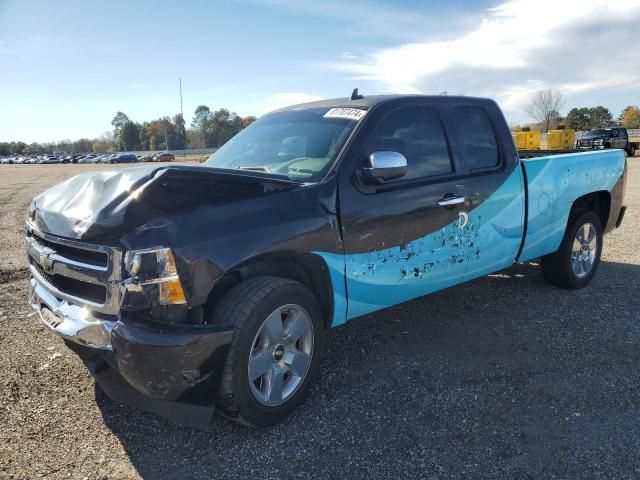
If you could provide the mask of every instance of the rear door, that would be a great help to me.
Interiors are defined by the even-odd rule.
[[[460,214],[468,209],[465,187],[459,181],[459,167],[451,154],[451,147],[439,109],[431,104],[420,104],[410,99],[411,104],[378,110],[378,117],[370,119],[371,135],[361,134],[365,139],[360,147],[354,149],[351,168],[340,178],[339,198],[346,267],[345,271],[348,300],[348,318],[353,318],[462,282],[473,240],[470,232]],[[407,159],[408,171],[405,176],[377,186],[363,184],[358,175],[365,159],[374,151],[394,151],[402,153]]]
[[[479,102],[467,104],[461,103],[452,107],[450,114],[451,127],[455,132],[455,148],[454,153],[462,165],[468,200],[463,214],[471,252],[468,257],[464,280],[470,280],[510,266],[516,259],[523,236],[525,216],[525,201],[522,172],[508,127],[498,107],[492,102]]]

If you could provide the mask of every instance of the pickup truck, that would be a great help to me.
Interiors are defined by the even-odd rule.
[[[627,129],[620,127],[614,128],[601,128],[589,130],[586,134],[576,141],[576,148],[580,150],[597,149],[621,149],[627,152],[630,157],[633,157],[638,149],[638,144],[630,140]]]
[[[588,286],[599,265],[604,235],[623,222],[626,158],[621,150],[590,151],[520,160],[506,122],[496,102],[486,99],[446,96],[363,96],[354,94],[350,97],[297,105],[267,114],[238,134],[201,165],[157,165],[82,173],[36,196],[30,205],[26,226],[26,244],[31,275],[30,303],[42,322],[80,356],[106,393],[119,401],[140,406],[187,425],[206,426],[215,410],[244,424],[260,426],[280,422],[303,400],[319,369],[326,329],[364,315],[540,257],[543,276],[558,287],[576,289]]]

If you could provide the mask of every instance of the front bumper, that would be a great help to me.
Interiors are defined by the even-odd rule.
[[[576,150],[601,150],[605,149],[604,145],[578,145],[574,148],[576,148]]]
[[[199,413],[212,412],[233,332],[232,328],[225,326],[171,325],[154,323],[147,319],[130,315],[126,317],[104,315],[76,305],[58,297],[44,284],[32,277],[29,302],[47,328],[64,339],[69,347],[81,357],[105,392],[116,401],[153,411],[180,423],[196,426],[207,426],[211,414],[202,418],[202,425],[194,424],[193,406]],[[175,404],[178,415],[172,415],[168,406],[171,402]],[[118,386],[114,386],[118,378],[122,381]]]

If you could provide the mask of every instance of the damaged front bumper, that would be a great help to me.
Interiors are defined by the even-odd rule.
[[[55,288],[32,276],[29,302],[47,328],[64,339],[67,345],[80,356],[105,392],[116,401],[152,411],[179,423],[198,428],[207,428],[213,411],[215,399],[233,332],[230,327],[222,326],[172,325],[158,323],[132,314],[126,317],[96,313],[86,307],[79,306],[55,294]]]

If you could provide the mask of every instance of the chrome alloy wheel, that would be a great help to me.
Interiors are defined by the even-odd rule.
[[[313,326],[308,313],[300,306],[293,304],[288,304],[278,308],[269,315],[261,326],[253,341],[248,364],[248,376],[251,389],[254,396],[261,404],[269,406],[276,406],[286,401],[293,395],[304,379],[309,369],[313,352]]]
[[[573,243],[571,257],[571,263],[574,274],[579,278],[585,278],[591,271],[595,262],[598,246],[597,233],[594,225],[590,223],[585,223],[578,231]]]

